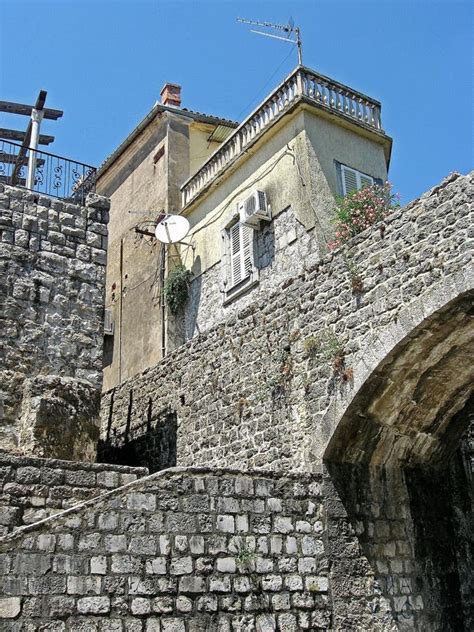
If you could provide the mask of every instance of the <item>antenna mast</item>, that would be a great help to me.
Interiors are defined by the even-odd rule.
[[[298,64],[302,66],[302,49],[301,32],[299,27],[294,25],[294,20],[290,17],[287,25],[273,24],[275,23],[238,18],[237,21],[241,23],[253,25],[286,33],[286,37],[277,36],[277,35],[266,32],[251,29],[251,32],[268,37],[284,41],[289,43],[296,44],[298,55]],[[290,39],[293,32],[295,35],[295,39]]]

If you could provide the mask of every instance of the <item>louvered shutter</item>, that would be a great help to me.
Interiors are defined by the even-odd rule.
[[[373,178],[372,178],[369,176],[359,173],[360,179],[360,188],[365,188],[363,187],[371,186],[373,183]]]
[[[242,271],[244,279],[249,277],[252,271],[253,265],[253,229],[247,226],[241,224],[242,236]]]
[[[358,190],[357,173],[355,170],[342,166],[342,173],[343,189],[344,195],[346,195],[353,191]]]
[[[242,257],[241,250],[241,224],[236,222],[230,229],[230,262],[231,284],[232,287],[239,283],[242,279],[242,265],[241,261]]]

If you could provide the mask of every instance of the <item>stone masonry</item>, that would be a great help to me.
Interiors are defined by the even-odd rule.
[[[0,243],[2,326],[2,344],[0,448],[16,449],[39,456],[58,456],[64,458],[95,459],[91,442],[97,441],[97,422],[98,395],[101,386],[104,294],[107,239],[108,200],[91,193],[84,207],[21,189],[0,185]]]
[[[133,468],[122,466],[16,456],[0,451],[0,536],[21,526],[35,523],[87,499],[97,496],[105,491],[125,485],[149,473],[146,468]]]
[[[142,479],[5,537],[0,544],[2,570],[0,609],[4,632],[21,630],[167,632],[290,632],[298,630],[348,629],[395,630],[388,603],[377,588],[377,583],[359,549],[355,535],[347,523],[345,531],[336,528],[341,516],[340,502],[321,474],[283,476],[266,473],[190,468],[170,470]],[[422,605],[420,596],[404,595],[415,618]]]
[[[2,536],[0,540],[0,627],[1,631],[106,632],[293,632],[305,630],[347,630],[456,632],[474,626],[473,600],[472,423],[474,407],[469,365],[473,282],[471,269],[473,175],[454,175],[410,205],[350,241],[348,246],[318,261],[311,261],[311,234],[293,236],[291,211],[282,214],[282,224],[265,237],[267,246],[285,241],[274,288],[263,274],[259,292],[234,303],[227,315],[149,370],[103,395],[102,452],[161,467],[176,459],[179,466],[149,475],[141,468],[0,456]],[[80,435],[88,413],[80,389],[67,389],[67,381],[78,376],[33,376],[26,386],[28,405],[40,435],[53,408],[42,408],[41,383],[47,385],[60,428],[67,428],[68,411],[75,411],[75,423]],[[212,289],[203,278],[203,310],[212,305]],[[288,274],[299,248],[307,249],[301,267]]]
[[[466,176],[454,175],[415,202],[389,216],[383,227],[375,226],[352,239],[350,245],[299,271],[267,294],[260,292],[252,304],[247,298],[241,311],[234,310],[229,317],[173,352],[159,364],[103,395],[102,441],[118,441],[135,428],[152,427],[166,410],[177,414],[177,465],[229,466],[243,468],[267,467],[277,470],[309,470],[318,466],[340,417],[372,371],[402,340],[407,339],[436,311],[472,291],[472,209],[474,173]],[[333,367],[338,352],[343,360],[338,374]]]

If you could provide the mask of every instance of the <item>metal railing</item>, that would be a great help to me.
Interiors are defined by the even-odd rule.
[[[35,150],[36,162],[34,177],[34,183],[30,190],[43,194],[60,198],[79,204],[84,204],[87,193],[95,191],[97,168],[40,150]],[[0,182],[14,186],[27,187],[27,175],[30,150],[24,148],[19,144],[0,139]]]
[[[382,133],[380,112],[381,104],[377,101],[344,85],[300,65],[275,90],[225,141],[192,177],[181,186],[183,207],[188,204],[218,175],[258,136],[273,123],[275,119],[299,100],[304,100],[351,121]]]

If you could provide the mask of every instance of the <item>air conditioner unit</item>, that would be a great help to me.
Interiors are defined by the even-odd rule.
[[[113,336],[114,334],[114,323],[113,318],[112,311],[110,308],[106,308],[104,314],[104,335],[107,336]]]
[[[256,191],[253,193],[239,204],[239,210],[240,222],[245,225],[252,227],[257,226],[261,220],[270,221],[271,219],[271,211],[267,201],[265,192],[261,191]]]

